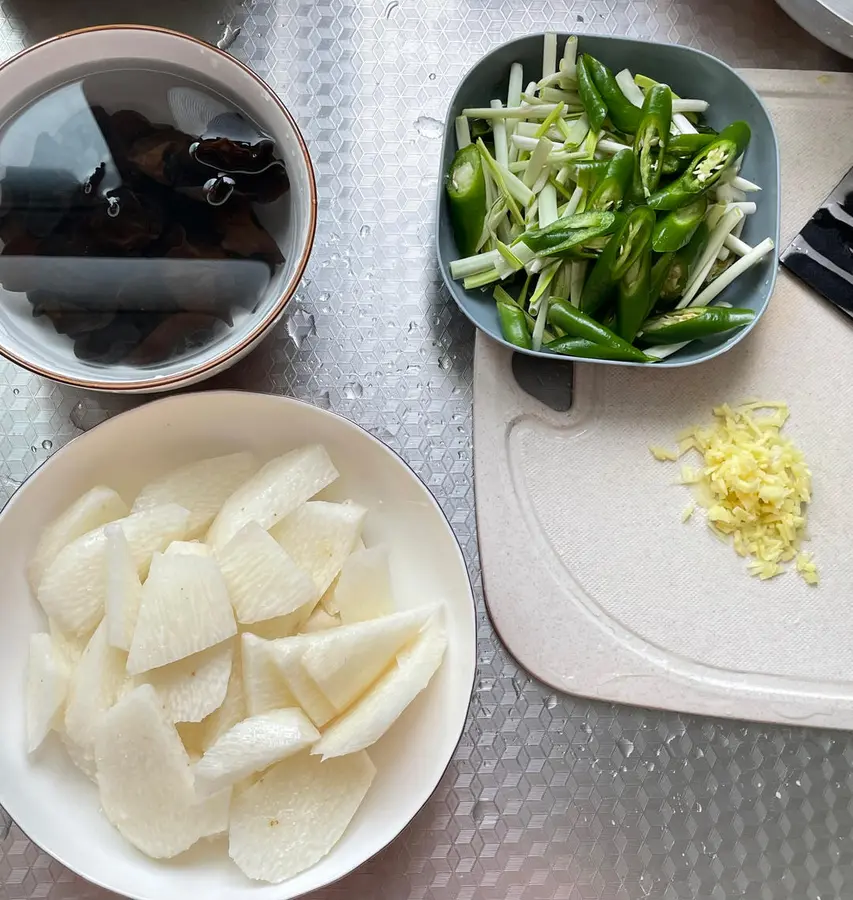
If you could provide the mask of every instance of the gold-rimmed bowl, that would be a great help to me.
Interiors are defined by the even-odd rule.
[[[317,215],[317,195],[313,168],[307,146],[293,117],[279,97],[259,76],[226,52],[197,39],[172,31],[148,27],[116,25],[80,30],[52,38],[19,53],[0,65],[0,167],[11,165],[3,156],[3,126],[37,99],[61,87],[101,73],[122,73],[123,85],[144,113],[150,100],[145,78],[134,79],[133,72],[189,81],[243,114],[274,140],[277,155],[284,160],[291,187],[283,199],[267,207],[255,207],[260,220],[277,243],[285,261],[238,310],[231,325],[192,349],[148,365],[123,362],[109,364],[76,357],[73,340],[57,332],[46,316],[35,317],[26,293],[5,288],[17,286],[14,269],[0,290],[0,354],[35,373],[76,387],[113,392],[155,392],[194,384],[225,369],[247,354],[279,319],[299,284],[313,245]],[[38,265],[55,280],[63,278],[67,267],[85,285],[89,271],[95,284],[106,266],[121,271],[121,282],[144,285],[148,273],[159,274],[144,266],[161,260],[21,257],[18,265]],[[217,282],[219,260],[190,260],[199,270],[198,284]],[[235,265],[231,283],[244,283]],[[10,257],[0,257],[10,271]],[[14,162],[20,166],[20,147]]]

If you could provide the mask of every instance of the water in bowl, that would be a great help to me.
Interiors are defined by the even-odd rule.
[[[31,102],[0,129],[0,301],[47,323],[72,344],[74,355],[95,365],[126,364],[144,367],[196,353],[254,311],[284,257],[275,240],[258,219],[258,211],[288,203],[288,178],[273,142],[256,123],[222,97],[182,76],[140,69],[123,69],[93,74],[55,88]]]

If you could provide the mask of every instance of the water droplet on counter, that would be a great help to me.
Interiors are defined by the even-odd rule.
[[[436,78],[436,73],[433,72],[428,75],[429,80],[435,80]]]
[[[289,336],[297,349],[301,348],[307,338],[316,334],[316,328],[314,315],[301,308],[297,308],[287,319],[286,324],[286,329]]]
[[[217,48],[224,50],[228,50],[234,43],[241,32],[241,28],[239,26],[235,28],[229,23],[225,24],[224,31],[216,43]]]
[[[326,390],[320,393],[315,400],[315,405],[323,409],[330,409],[331,407],[330,391]]]
[[[448,371],[452,368],[452,363],[449,357],[443,356],[439,358],[439,367],[444,371]]]
[[[20,389],[16,388],[14,388],[13,391],[13,395],[18,396],[20,393]]]
[[[617,741],[617,745],[625,758],[629,758],[634,753],[634,743],[626,738],[619,738]]]
[[[78,402],[72,410],[70,416],[70,420],[72,425],[80,430],[85,430],[83,425],[86,410],[82,402]]]
[[[357,382],[346,383],[343,390],[343,394],[346,399],[353,400],[363,397],[363,386]]]
[[[391,0],[387,5],[384,12],[384,17],[389,20],[393,14],[398,8],[400,4],[399,4],[398,0]]]
[[[34,445],[32,445],[31,448],[31,452],[37,452],[37,447]]]
[[[544,704],[545,708],[549,709],[553,709],[557,706],[559,701],[555,694],[549,694],[545,699]]]
[[[370,235],[371,231],[371,227],[366,224],[361,227],[359,231],[359,235],[362,239],[366,238]]]
[[[45,439],[47,440],[43,440],[41,445],[44,450],[51,450],[53,446],[53,442],[50,440]]]
[[[79,430],[83,431],[87,431],[96,425],[104,421],[109,417],[109,413],[103,410],[96,409],[88,410],[85,406],[82,401],[78,401],[70,412],[70,420],[72,425]]]
[[[414,125],[417,131],[420,135],[429,139],[436,139],[442,136],[444,129],[443,124],[437,119],[427,116],[419,116],[415,121]]]

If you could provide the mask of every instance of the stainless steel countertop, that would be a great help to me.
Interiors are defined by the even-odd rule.
[[[142,22],[176,28],[225,45],[272,83],[295,115],[310,145],[318,176],[321,218],[312,260],[286,323],[242,364],[209,384],[289,394],[345,414],[385,440],[414,467],[447,511],[479,588],[471,458],[471,368],[474,334],[439,284],[432,235],[439,141],[446,104],[459,78],[486,50],[513,36],[540,30],[617,33],[690,44],[740,66],[842,69],[850,63],[810,39],[768,0],[372,0],[133,0],[0,0],[0,54],[7,57],[24,45],[62,31],[97,23]],[[822,900],[853,897],[853,741],[848,735],[718,721],[600,704],[551,693],[516,667],[493,633],[480,603],[477,686],[466,734],[434,798],[396,842],[363,869],[317,897],[399,900],[626,900],[735,897]],[[67,389],[0,362],[0,507],[36,467],[72,437],[133,403]],[[33,845],[0,809],[0,900],[90,900],[112,896],[77,878]]]

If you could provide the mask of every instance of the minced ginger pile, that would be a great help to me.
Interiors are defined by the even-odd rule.
[[[730,536],[738,555],[753,557],[748,566],[750,573],[762,579],[771,578],[785,571],[782,564],[796,559],[796,569],[808,584],[818,584],[818,572],[810,554],[800,551],[801,542],[806,539],[806,507],[811,495],[811,474],[802,452],[780,432],[790,413],[785,403],[755,401],[731,408],[727,403],[714,409],[715,422],[708,426],[692,426],[678,435],[678,453],[659,447],[649,447],[655,458],[662,461],[674,461],[690,450],[696,450],[703,458],[700,468],[682,465],[680,483],[694,486],[696,501],[707,510],[707,521],[714,534],[727,543]],[[690,502],[681,519],[686,522],[695,510],[696,503]],[[759,416],[753,414],[759,410],[770,412]]]

